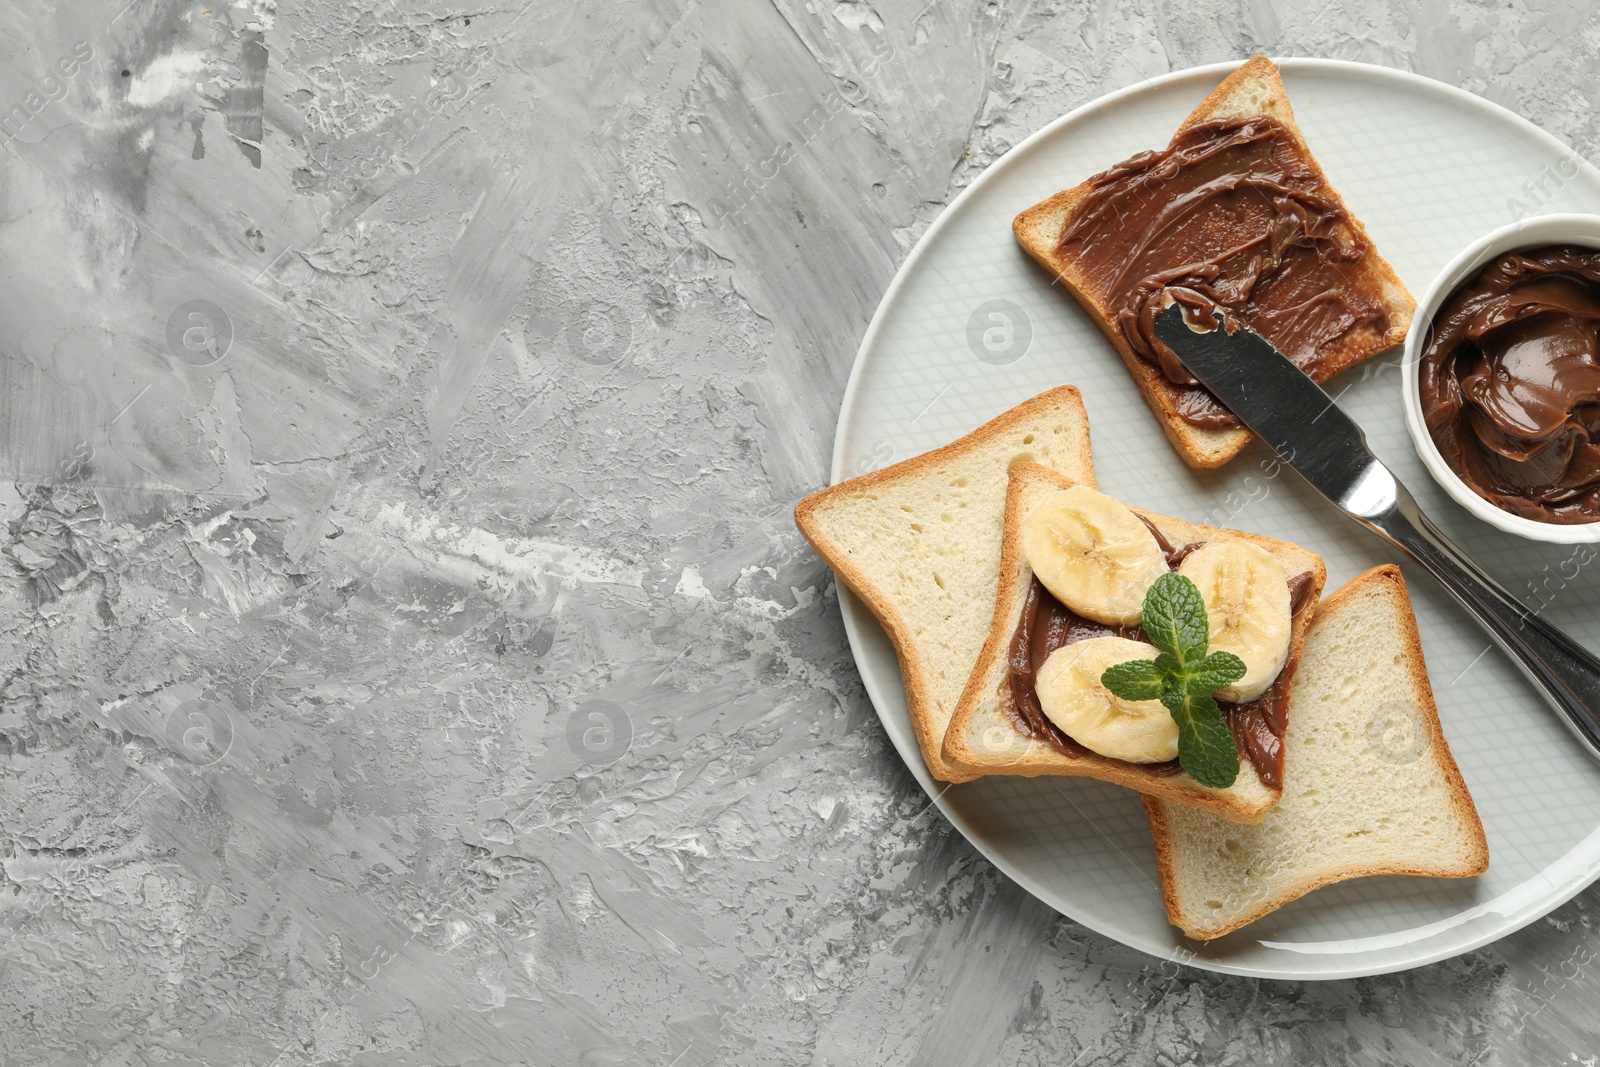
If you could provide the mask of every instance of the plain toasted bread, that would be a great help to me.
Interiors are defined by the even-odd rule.
[[[944,737],[943,759],[966,775],[1061,775],[1094,777],[1185,805],[1193,805],[1229,820],[1256,821],[1276,803],[1282,791],[1264,786],[1248,761],[1242,763],[1238,780],[1225,790],[1203,786],[1185,773],[1163,777],[1137,765],[1092,754],[1082,757],[1067,756],[1049,743],[1028,738],[1014,727],[1007,656],[1033,575],[1020,546],[1020,524],[1042,497],[1073,485],[1071,479],[1039,465],[1024,463],[1011,469],[999,566],[1000,581],[986,639]],[[1279,558],[1288,576],[1311,572],[1313,608],[1297,615],[1291,637],[1290,664],[1301,647],[1327,573],[1321,557],[1298,546],[1259,535],[1198,525],[1132,508],[1162,531],[1169,543],[1180,546],[1225,535],[1256,542]]]
[[[911,718],[930,774],[944,781],[965,781],[975,776],[950,767],[941,756],[941,744],[952,713],[984,642],[998,584],[1008,469],[1019,460],[1042,462],[1092,486],[1094,482],[1087,415],[1077,388],[1064,385],[1024,402],[951,444],[814,493],[800,501],[795,510],[796,525],[837,577],[868,605],[895,645]]]
[[[1064,285],[1111,341],[1173,446],[1191,467],[1208,468],[1224,465],[1246,446],[1253,435],[1243,428],[1205,428],[1188,423],[1178,415],[1178,390],[1157,367],[1137,356],[1116,325],[1116,312],[1089,294],[1073,261],[1060,255],[1058,248],[1064,229],[1091,188],[1092,179],[1021,212],[1014,220],[1014,233],[1021,246]],[[1318,176],[1323,192],[1342,207],[1344,202],[1329,183],[1301,135],[1276,65],[1259,55],[1242,65],[1205,98],[1179,128],[1175,137],[1201,122],[1226,118],[1268,116],[1283,123]],[[1350,274],[1352,286],[1371,287],[1382,293],[1390,312],[1388,331],[1375,337],[1372,331],[1352,331],[1337,348],[1324,354],[1329,377],[1403,341],[1416,303],[1389,264],[1370,245],[1367,253],[1356,264]],[[1352,213],[1348,214],[1351,230],[1365,238],[1365,229]]]
[[[1152,797],[1145,798],[1168,919],[1192,938],[1209,939],[1231,932],[1326,884],[1380,873],[1466,878],[1488,869],[1488,849],[1481,821],[1442,732],[1407,591],[1398,568],[1386,564],[1357,576],[1323,602],[1307,637],[1290,705],[1286,740],[1285,791],[1279,805],[1254,826],[1243,826]]]

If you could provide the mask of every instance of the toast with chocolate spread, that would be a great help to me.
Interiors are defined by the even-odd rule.
[[[1286,739],[1285,790],[1279,805],[1249,827],[1149,795],[1144,802],[1156,852],[1168,920],[1190,937],[1207,940],[1229,933],[1324,885],[1382,873],[1458,878],[1480,874],[1488,868],[1488,848],[1481,821],[1444,736],[1432,694],[1409,596],[1398,568],[1385,564],[1357,576],[1322,602],[1306,638],[1290,704]]]
[[[1165,149],[1142,153],[1016,215],[1013,232],[1023,248],[1065,286],[1111,341],[1174,447],[1191,467],[1222,466],[1246,446],[1252,435],[1184,369],[1174,353],[1154,336],[1154,317],[1169,298],[1206,313],[1220,310],[1258,332],[1320,382],[1403,341],[1416,303],[1327,179],[1301,135],[1276,66],[1259,55],[1228,76],[1186,119]]]
[[[1290,591],[1283,664],[1266,692],[1245,704],[1219,704],[1242,755],[1237,778],[1226,788],[1204,786],[1174,761],[1160,762],[1153,755],[1135,763],[1090,749],[1041,714],[1042,700],[1018,680],[1042,675],[1056,649],[1073,649],[1073,642],[1111,634],[1136,639],[1144,636],[1137,629],[1112,627],[1073,615],[1043,589],[1024,549],[1025,523],[1049,498],[1073,487],[1073,479],[1036,464],[1019,462],[1010,472],[999,561],[999,580],[987,636],[944,735],[943,761],[963,775],[1082,776],[1097,778],[1239,822],[1255,822],[1271,809],[1282,795],[1283,715],[1297,672],[1297,661],[1327,573],[1321,557],[1296,545],[1255,534],[1195,524],[1129,507],[1151,532],[1171,569],[1180,569],[1185,558],[1212,543],[1243,541],[1264,550],[1278,565]],[[1057,625],[1061,636],[1038,646],[1032,634]],[[1042,605],[1059,617],[1045,620]]]
[[[1021,460],[1045,463],[1093,486],[1088,418],[1077,388],[1063,385],[1025,401],[951,444],[810,494],[796,505],[795,520],[801,532],[844,584],[869,607],[895,645],[911,720],[931,776],[956,783],[977,776],[950,766],[941,756],[941,744],[952,712],[981,649],[999,581],[1004,508],[1010,467]]]

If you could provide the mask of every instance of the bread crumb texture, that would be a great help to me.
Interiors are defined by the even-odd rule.
[[[1217,936],[1322,884],[1380,872],[1460,876],[1478,873],[1485,861],[1481,826],[1427,705],[1431,700],[1414,643],[1414,625],[1403,589],[1396,581],[1361,580],[1333,611],[1317,619],[1306,642],[1287,725],[1284,796],[1256,826],[1230,823],[1194,809],[1163,805],[1172,845],[1168,898],[1193,936]]]
[[[994,608],[1007,472],[1017,462],[1034,462],[1077,473],[1082,452],[1081,428],[1061,418],[1045,425],[1016,428],[968,453],[932,463],[917,476],[892,480],[861,496],[845,496],[816,515],[819,530],[841,547],[856,568],[872,580],[880,597],[902,613],[910,636],[915,637],[934,700],[948,715],[967,680]]]

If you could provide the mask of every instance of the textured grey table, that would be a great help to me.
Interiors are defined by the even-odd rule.
[[[1593,889],[1534,927],[1468,956],[1403,975],[1313,986],[1250,981],[1165,966],[1088,933],[1023,896],[941,821],[884,740],[845,646],[833,582],[791,526],[792,502],[824,481],[837,406],[860,334],[900,259],[949,198],[1003,150],[1066,109],[1157,72],[1264,51],[1348,58],[1405,67],[1485,94],[1593,153],[1600,21],[1580,2],[1448,3],[1444,0],[978,3],[914,0],[544,2],[17,0],[0,47],[0,520],[0,755],[0,1057],[8,1064],[986,1064],[1197,1063],[1594,1064],[1600,956]]]

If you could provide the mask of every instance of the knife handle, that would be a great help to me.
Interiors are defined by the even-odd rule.
[[[1572,732],[1591,754],[1600,759],[1600,659],[1522,604],[1472,561],[1427,518],[1404,487],[1396,481],[1396,500],[1387,514],[1366,521],[1376,530],[1416,560],[1458,600],[1564,718]]]

